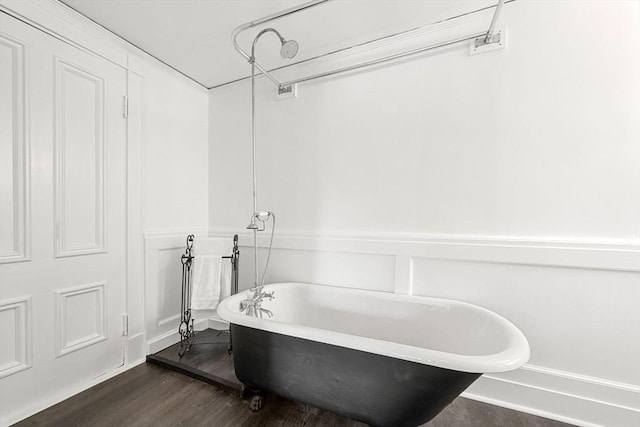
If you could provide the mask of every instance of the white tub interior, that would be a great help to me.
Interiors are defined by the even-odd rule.
[[[466,305],[451,304],[444,301],[429,301],[419,298],[415,301],[409,301],[405,298],[397,299],[391,295],[370,293],[364,294],[347,290],[334,293],[315,289],[311,287],[301,287],[293,291],[281,291],[273,301],[266,301],[263,306],[273,312],[275,316],[270,320],[401,344],[466,355],[481,355],[492,354],[505,350],[509,343],[508,337],[497,318],[478,308]]]
[[[525,338],[518,329],[504,318],[488,310],[469,304],[447,300],[297,283],[267,285],[266,290],[275,292],[275,300],[263,302],[263,307],[274,313],[273,317],[261,319],[247,316],[239,310],[241,300],[247,297],[247,292],[236,295],[224,301],[217,309],[221,317],[232,323],[370,352],[441,367],[469,372],[499,372],[517,368],[527,361],[529,356],[529,347]]]

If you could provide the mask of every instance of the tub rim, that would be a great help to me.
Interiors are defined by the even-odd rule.
[[[495,373],[515,370],[528,361],[530,354],[529,344],[523,333],[512,323],[497,313],[477,305],[450,299],[421,296],[415,296],[378,291],[294,282],[282,282],[265,285],[265,290],[283,290],[288,288],[299,287],[315,290],[319,288],[345,294],[365,294],[389,300],[448,305],[468,308],[479,311],[495,320],[503,329],[507,338],[507,347],[501,351],[492,354],[470,355],[447,352],[387,341],[290,323],[264,318],[251,317],[232,308],[252,293],[248,289],[228,297],[220,303],[217,309],[218,315],[224,320],[231,323],[281,334],[386,356],[432,366],[464,372],[477,373]]]

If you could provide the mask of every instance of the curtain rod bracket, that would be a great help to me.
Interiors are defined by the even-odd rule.
[[[500,31],[488,36],[476,38],[474,41],[474,45],[476,49],[483,46],[492,44],[497,43],[501,43],[502,39],[502,34]]]
[[[499,32],[496,35],[494,32],[495,26],[499,17],[501,11],[504,4],[504,0],[498,0],[490,25],[484,38],[480,38],[476,39],[474,43],[476,48],[486,45],[494,43],[500,43],[501,36]]]
[[[488,52],[495,50],[501,49],[506,47],[506,31],[506,27],[502,27],[496,29],[494,33],[488,38],[484,35],[476,38],[471,41],[469,45],[470,49],[469,51],[470,55],[473,55]]]

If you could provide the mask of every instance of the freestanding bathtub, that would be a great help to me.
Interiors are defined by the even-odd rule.
[[[233,342],[233,357],[237,378],[250,389],[267,391],[377,426],[415,426],[432,419],[483,373],[509,371],[518,368],[529,359],[529,347],[526,338],[513,324],[493,312],[470,304],[449,300],[295,283],[282,283],[264,286],[266,291],[275,291],[275,300],[263,302],[263,307],[274,312],[272,319],[249,317],[240,311],[240,302],[250,295],[249,290],[227,298],[217,308],[219,316],[230,323]]]

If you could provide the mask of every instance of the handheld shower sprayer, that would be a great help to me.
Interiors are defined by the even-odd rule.
[[[251,217],[250,223],[246,228],[253,231],[255,233],[263,231],[266,229],[266,223],[270,220],[272,221],[270,241],[269,246],[268,253],[263,273],[260,279],[257,267],[256,268],[256,274],[254,288],[252,289],[259,289],[264,285],[264,281],[269,263],[272,247],[275,228],[275,214],[270,211],[263,211],[259,212],[254,212]],[[256,237],[255,242],[257,247],[257,239]]]

